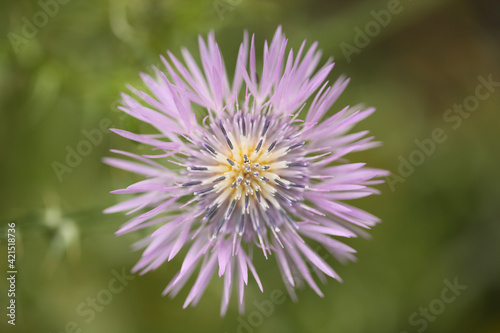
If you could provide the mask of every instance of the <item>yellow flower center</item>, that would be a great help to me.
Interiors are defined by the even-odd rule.
[[[278,173],[280,169],[287,168],[287,161],[279,161],[280,157],[286,154],[286,148],[283,148],[274,150],[276,142],[266,144],[264,138],[255,144],[248,144],[247,140],[243,139],[239,145],[233,147],[229,156],[221,154],[217,154],[217,159],[220,163],[218,167],[213,167],[219,171],[212,181],[221,179],[215,186],[215,191],[220,193],[215,202],[217,204],[222,204],[225,200],[234,201],[246,200],[246,211],[248,211],[249,200],[253,200],[259,203],[265,210],[269,207],[267,201],[279,208],[279,204],[275,198],[276,189],[276,185],[280,185],[286,188],[290,185],[289,181],[280,178]]]

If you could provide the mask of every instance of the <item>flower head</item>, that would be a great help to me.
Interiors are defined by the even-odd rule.
[[[234,283],[237,289],[242,312],[244,289],[250,271],[262,290],[262,285],[252,262],[253,248],[258,247],[265,257],[274,255],[290,294],[296,299],[294,288],[305,283],[322,295],[309,268],[323,281],[325,274],[339,280],[339,276],[321,256],[311,249],[310,242],[318,243],[339,261],[353,260],[353,250],[333,237],[354,237],[378,222],[377,218],[342,201],[366,196],[378,192],[369,186],[382,182],[373,178],[386,175],[385,171],[365,167],[365,163],[348,163],[344,155],[376,146],[367,131],[345,134],[358,122],[371,114],[374,108],[346,107],[329,118],[325,115],[349,82],[341,76],[331,87],[325,79],[333,67],[331,60],[315,72],[321,56],[315,42],[306,52],[305,41],[296,54],[291,50],[286,52],[287,41],[278,27],[270,46],[265,42],[262,70],[258,71],[253,36],[250,44],[246,33],[239,50],[234,78],[230,83],[214,34],[209,33],[207,43],[200,37],[199,42],[202,67],[198,65],[187,50],[182,50],[183,62],[168,52],[169,60],[161,57],[167,73],[153,67],[156,77],[141,75],[152,95],[129,87],[137,98],[122,94],[123,105],[120,109],[132,116],[155,127],[159,133],[146,135],[116,129],[112,131],[126,138],[151,146],[161,153],[154,155],[138,155],[123,151],[113,151],[136,160],[106,158],[108,164],[143,175],[146,179],[114,193],[140,193],[135,197],[107,209],[108,213],[121,211],[142,212],[123,225],[118,234],[153,226],[158,228],[136,247],[146,247],[134,271],[147,272],[174,258],[182,249],[186,250],[181,269],[166,288],[164,294],[176,295],[197,270],[198,274],[184,305],[196,305],[216,270],[224,280],[221,314],[225,314]],[[175,169],[166,166],[173,163],[182,167]]]

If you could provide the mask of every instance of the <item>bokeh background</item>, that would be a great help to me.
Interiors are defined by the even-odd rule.
[[[475,111],[466,113],[458,127],[443,118],[447,110],[475,93],[479,76],[500,82],[500,10],[498,0],[401,0],[399,13],[391,16],[391,21],[353,54],[344,53],[341,47],[355,46],[356,28],[363,30],[375,19],[371,12],[387,9],[389,1],[299,0],[264,1],[260,0],[166,0],[70,0],[54,9],[45,23],[24,40],[22,27],[42,10],[42,3],[24,1],[1,1],[0,88],[0,189],[1,244],[0,277],[6,274],[6,222],[17,221],[17,326],[6,325],[6,278],[0,280],[1,332],[122,332],[337,332],[341,333],[388,332],[457,332],[500,333],[500,177],[499,124],[500,88],[498,83],[487,99],[481,101]],[[114,271],[130,270],[141,254],[130,250],[130,244],[142,237],[140,233],[117,237],[113,233],[127,219],[121,214],[103,215],[101,211],[121,198],[107,193],[137,180],[134,176],[101,163],[112,147],[140,152],[143,148],[105,130],[102,141],[92,146],[91,152],[58,179],[53,167],[55,161],[64,164],[68,151],[86,139],[83,131],[100,130],[101,121],[132,131],[141,131],[141,125],[116,110],[119,95],[127,83],[140,86],[139,71],[151,72],[151,64],[160,65],[158,56],[168,49],[178,56],[182,45],[197,53],[197,35],[214,30],[229,69],[233,67],[244,29],[255,34],[259,51],[280,23],[295,50],[303,40],[319,41],[324,60],[333,55],[337,64],[329,80],[346,73],[353,81],[331,112],[362,102],[377,107],[377,112],[356,128],[367,129],[384,143],[382,147],[349,156],[353,160],[388,169],[398,176],[401,161],[418,149],[414,141],[430,138],[434,129],[441,128],[448,138],[411,173],[392,186],[381,184],[382,195],[366,198],[353,203],[379,216],[384,222],[371,231],[372,240],[356,239],[347,242],[358,250],[358,262],[344,266],[328,259],[345,281],[341,284],[332,280],[322,287],[326,297],[321,298],[308,289],[300,290],[298,304],[288,299],[275,307],[271,316],[256,315],[256,302],[269,301],[272,290],[284,291],[274,260],[267,261],[257,256],[256,263],[265,287],[262,295],[253,281],[247,290],[247,313],[240,318],[234,298],[224,319],[219,316],[221,282],[215,277],[197,308],[181,309],[188,289],[172,300],[159,294],[180,266],[178,259],[147,275],[135,278],[87,323],[76,311],[80,304],[107,287]],[[438,303],[447,281],[455,281],[468,287],[442,310]],[[413,313],[432,304],[439,312],[425,324],[408,322]]]

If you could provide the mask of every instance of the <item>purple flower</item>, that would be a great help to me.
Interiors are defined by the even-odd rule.
[[[354,250],[333,237],[355,237],[378,222],[375,217],[342,201],[379,193],[369,186],[383,182],[374,178],[387,175],[386,171],[364,167],[365,163],[350,163],[343,157],[348,153],[378,146],[365,131],[347,134],[354,125],[371,114],[374,108],[346,107],[329,118],[325,115],[349,82],[342,76],[331,87],[325,79],[334,66],[331,60],[315,72],[321,56],[316,43],[307,49],[304,42],[296,54],[292,50],[286,52],[287,40],[278,27],[270,46],[265,42],[262,69],[258,71],[253,36],[250,44],[246,32],[239,50],[234,77],[230,83],[214,34],[210,32],[207,42],[199,38],[201,68],[186,49],[182,50],[183,62],[168,52],[169,60],[161,57],[166,73],[154,67],[155,76],[141,75],[151,94],[128,87],[136,97],[122,94],[124,112],[155,127],[159,134],[136,134],[116,129],[112,130],[124,137],[152,147],[158,154],[140,155],[118,150],[112,151],[133,159],[105,158],[106,163],[144,176],[146,179],[113,193],[133,193],[137,196],[106,209],[106,213],[125,211],[129,213],[142,212],[123,225],[117,234],[122,234],[144,228],[157,227],[151,235],[137,244],[137,248],[145,248],[142,257],[132,271],[145,273],[172,259],[183,249],[185,254],[181,269],[166,288],[164,294],[176,295],[196,271],[197,276],[183,307],[197,304],[215,272],[224,279],[221,315],[226,313],[233,283],[237,290],[241,313],[243,309],[244,288],[250,272],[262,291],[262,285],[252,261],[255,246],[267,257],[274,254],[289,294],[296,300],[295,288],[306,283],[323,297],[311,271],[323,282],[326,274],[340,281],[339,276],[323,258],[327,252],[340,261],[354,260]],[[319,255],[311,248],[310,241],[322,246],[323,255]]]

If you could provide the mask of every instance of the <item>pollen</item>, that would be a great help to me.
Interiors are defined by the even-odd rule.
[[[286,163],[280,163],[269,148],[263,149],[263,143],[260,141],[250,145],[246,142],[235,147],[231,154],[231,158],[222,165],[227,169],[223,173],[225,180],[217,185],[220,190],[220,198],[230,198],[240,203],[247,196],[253,203],[261,205],[264,209],[268,209],[268,202],[276,206],[280,204],[275,200],[276,186],[280,183],[285,184],[290,182],[285,179],[281,179],[279,175],[279,170],[286,168]],[[249,204],[244,208],[248,214]]]
[[[214,120],[207,127],[208,133],[200,134],[199,150],[188,159],[194,163],[187,167],[189,178],[188,182],[181,184],[181,187],[193,187],[194,198],[190,202],[199,201],[206,211],[203,221],[210,221],[214,228],[212,237],[216,237],[222,228],[229,223],[234,227],[237,234],[243,235],[245,216],[250,215],[249,220],[254,221],[253,229],[260,238],[259,218],[263,220],[276,232],[280,230],[271,216],[283,211],[284,206],[291,206],[301,198],[301,192],[307,189],[307,163],[301,150],[304,142],[297,141],[296,134],[289,122],[276,120],[264,115],[241,115],[230,120],[220,121]]]

